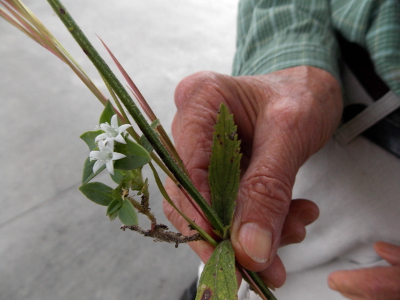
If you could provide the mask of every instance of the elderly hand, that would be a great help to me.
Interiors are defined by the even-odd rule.
[[[334,77],[327,72],[317,68],[302,66],[287,69],[264,75],[234,77],[208,72],[197,73],[184,79],[178,86],[175,95],[177,110],[172,127],[172,131],[176,146],[193,182],[208,202],[210,197],[207,175],[214,126],[219,105],[222,101],[234,115],[243,154],[241,179],[233,225],[231,229],[231,238],[238,262],[247,269],[258,272],[265,282],[276,287],[281,286],[285,279],[285,272],[282,264],[276,254],[277,248],[281,245],[301,241],[305,234],[305,226],[315,220],[318,214],[316,206],[309,201],[291,202],[291,193],[297,171],[306,159],[322,147],[330,138],[337,126],[341,115],[342,105],[340,86]],[[203,220],[171,181],[167,181],[167,191],[181,210],[212,234],[209,224]],[[187,223],[164,201],[164,212],[174,226],[184,234],[190,234]],[[208,243],[200,241],[189,244],[203,261],[206,262],[214,249]]]
[[[396,300],[400,299],[400,246],[398,246],[383,242],[377,242],[374,246],[376,252],[392,266],[385,267],[376,267],[363,269],[340,271],[336,271],[329,276],[329,287],[338,291],[344,296],[350,299],[357,300]]]

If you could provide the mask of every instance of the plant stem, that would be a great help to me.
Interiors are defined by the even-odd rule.
[[[85,53],[92,62],[102,76],[106,79],[137,124],[143,133],[154,148],[167,167],[185,189],[201,208],[214,228],[221,233],[223,232],[223,224],[215,212],[195,187],[187,175],[180,168],[173,158],[168,152],[159,139],[155,131],[150,126],[123,86],[116,77],[108,66],[100,56],[68,12],[59,0],[47,0],[53,9]]]
[[[276,298],[269,289],[264,283],[261,279],[256,272],[251,271],[244,269],[244,273],[245,271],[250,278],[251,278],[254,283],[259,289],[266,298],[266,299],[271,300],[277,300]]]
[[[217,242],[209,235],[198,225],[179,210],[167,193],[160,179],[156,170],[152,164],[150,161],[149,165],[151,168],[153,172],[156,183],[161,193],[167,202],[193,227],[193,229],[197,230],[200,235],[207,241],[212,245],[215,247],[217,246]]]

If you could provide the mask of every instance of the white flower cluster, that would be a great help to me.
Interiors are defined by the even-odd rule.
[[[110,174],[114,175],[114,168],[113,161],[126,157],[126,155],[120,153],[114,152],[114,143],[115,141],[120,143],[127,144],[122,134],[132,125],[126,124],[118,126],[118,121],[117,116],[118,115],[114,114],[111,119],[111,124],[105,123],[100,124],[100,129],[105,132],[101,134],[95,138],[95,142],[98,143],[98,150],[92,151],[90,152],[89,157],[91,161],[96,160],[96,161],[93,167],[93,173],[95,173],[105,164],[107,169]]]

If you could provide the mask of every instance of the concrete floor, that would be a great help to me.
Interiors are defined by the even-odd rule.
[[[183,290],[195,277],[198,260],[186,244],[175,249],[173,244],[157,243],[131,232],[121,232],[118,221],[110,222],[105,215],[105,209],[90,202],[77,189],[80,183],[82,165],[88,153],[86,145],[79,139],[79,135],[95,126],[102,106],[71,71],[63,63],[0,18],[0,206],[0,299],[15,300],[101,299],[170,300],[177,299]],[[173,103],[174,88],[182,78],[194,72],[207,69],[229,74],[235,46],[235,22],[237,1],[153,0],[149,1],[69,0],[65,4],[92,42],[106,56],[95,34],[105,41],[122,63],[150,103],[166,128],[169,128],[175,109]],[[86,58],[76,46],[45,0],[30,0],[25,2],[51,30],[96,81],[102,90],[106,90]],[[162,222],[161,197],[156,190],[151,189],[152,208]]]

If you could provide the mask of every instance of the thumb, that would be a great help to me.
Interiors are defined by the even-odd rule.
[[[266,143],[260,147],[253,147],[252,157],[248,168],[241,179],[234,222],[232,228],[231,237],[236,256],[240,264],[247,269],[254,271],[261,271],[267,268],[273,260],[279,244],[282,227],[290,206],[291,197],[291,193],[295,175],[298,168],[293,166],[297,164],[290,160],[290,153],[286,154],[288,149],[279,149],[282,143],[275,143],[271,141],[266,141]],[[278,145],[273,149],[266,149],[265,144],[270,145]]]

